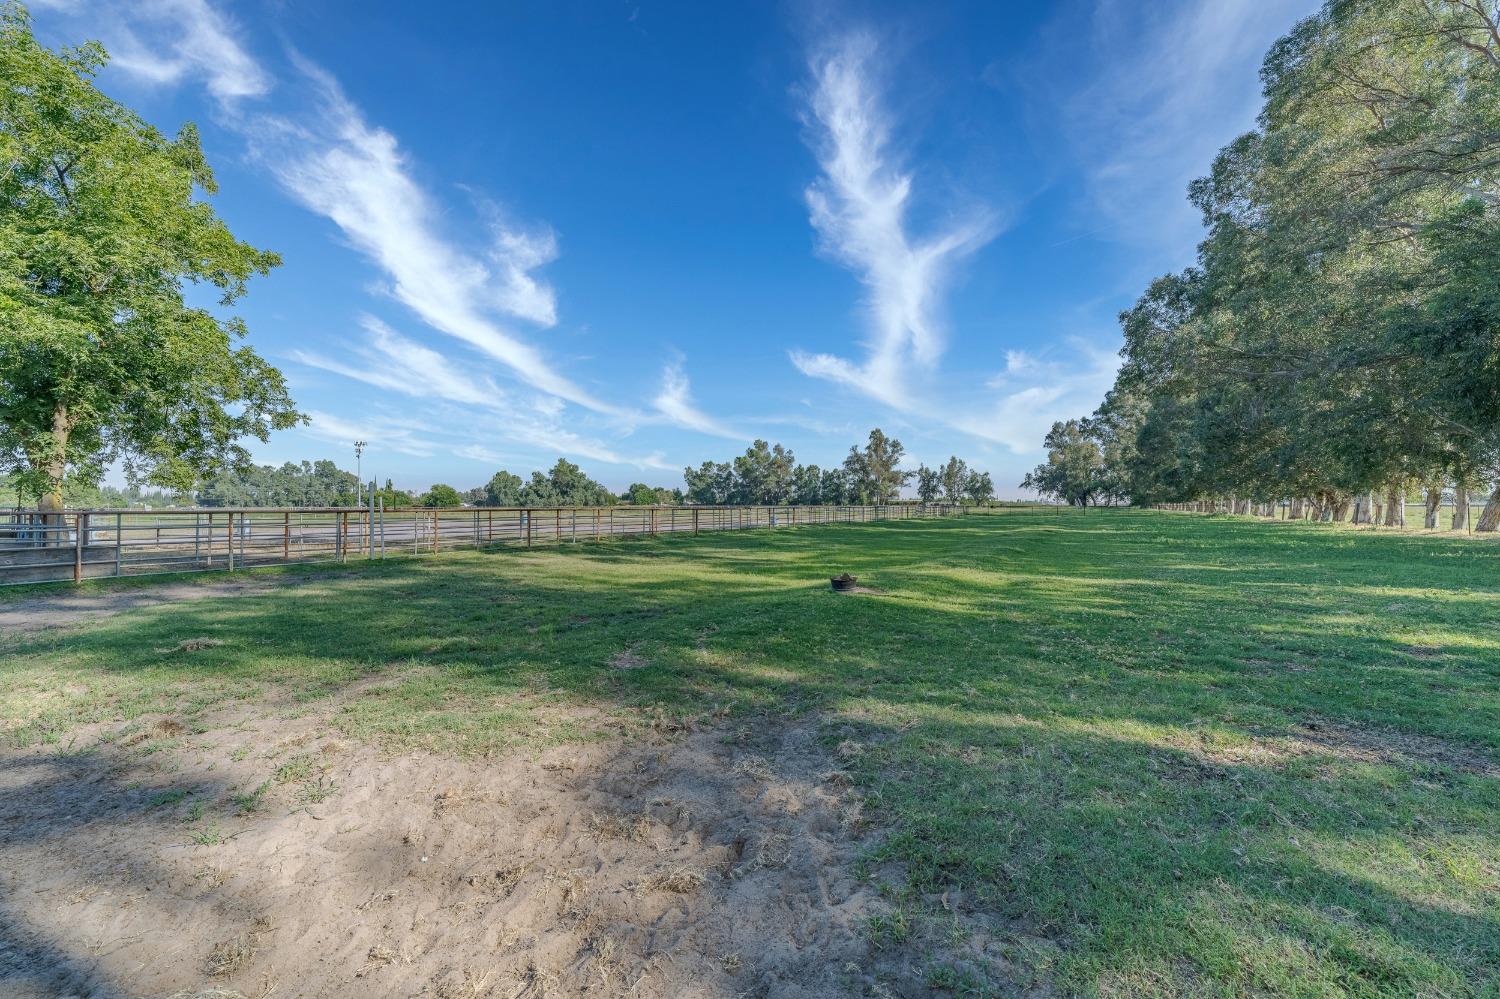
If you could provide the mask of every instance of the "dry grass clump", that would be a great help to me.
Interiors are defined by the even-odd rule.
[[[470,887],[483,891],[501,899],[508,897],[517,887],[531,869],[527,863],[497,868],[492,875],[470,875],[466,880]]]
[[[399,960],[409,963],[410,959],[390,948],[380,944],[376,944],[368,951],[365,964],[357,971],[355,977],[363,977],[372,972],[378,970]]]
[[[839,743],[835,751],[838,758],[845,761],[856,759],[864,754],[866,747],[856,740],[846,739]]]
[[[582,868],[566,871],[547,871],[545,878],[548,884],[562,883],[557,915],[564,918],[582,921],[589,917],[591,907],[587,904],[589,895],[589,885],[588,872]]]
[[[752,851],[748,851],[743,862],[732,871],[732,876],[738,878],[759,870],[784,868],[790,861],[792,853],[792,840],[786,833],[772,832],[761,838]]]
[[[184,723],[172,718],[165,718],[158,720],[139,730],[122,740],[121,744],[125,746],[132,746],[157,738],[169,739],[178,737],[188,733],[189,729]]]
[[[697,868],[686,866],[671,868],[664,868],[652,874],[640,887],[646,891],[662,891],[680,894],[690,894],[701,890],[706,880],[705,872]]]
[[[651,827],[651,820],[643,815],[629,816],[617,813],[593,813],[588,817],[587,824],[590,834],[599,840],[617,840],[629,842],[638,842],[644,840],[649,834]]]
[[[633,670],[642,668],[649,665],[649,660],[628,649],[619,651],[612,655],[608,661],[610,668],[620,670]]]
[[[469,968],[464,968],[459,978],[449,977],[438,983],[432,992],[438,999],[474,999],[487,993],[489,973],[479,973]]]
[[[757,780],[766,780],[771,777],[772,771],[768,761],[758,756],[749,756],[739,761],[735,767],[735,772],[740,775]]]
[[[160,654],[172,654],[182,652],[192,652],[210,648],[220,647],[225,644],[223,640],[206,637],[196,637],[183,640],[171,647],[155,650]]]
[[[260,937],[271,930],[269,919],[257,918],[250,930],[214,945],[209,954],[206,963],[206,971],[212,977],[227,977],[246,965],[258,951]]]

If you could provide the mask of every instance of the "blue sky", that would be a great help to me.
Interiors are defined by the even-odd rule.
[[[1014,496],[1052,420],[1091,412],[1114,377],[1119,339],[1115,318],[1155,275],[1189,264],[1200,228],[1183,192],[1220,146],[1254,122],[1261,54],[1314,0],[1062,0],[1056,3],[787,4],[714,2],[290,3],[283,0],[32,0],[38,34],[51,45],[99,38],[114,56],[99,83],[164,129],[196,121],[221,188],[214,205],[239,236],[285,259],[237,305],[257,349],[283,369],[310,424],[253,447],[259,461],[331,457],[352,468],[352,440],[367,439],[364,471],[409,487],[479,485],[501,466],[522,474],[566,456],[609,485],[679,483],[681,466],[737,454],[756,436],[788,444],[802,461],[833,464],[874,425],[902,439],[916,464],[958,454],[993,473],[1002,496]]]

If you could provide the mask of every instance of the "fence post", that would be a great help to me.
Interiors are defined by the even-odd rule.
[[[339,561],[344,561],[345,557],[344,549],[345,543],[346,514],[340,511],[334,520],[335,540],[335,553]]]
[[[115,514],[116,522],[116,531],[115,576],[120,576],[122,572],[123,521],[121,513]]]
[[[433,508],[433,553],[438,554],[440,547],[440,512],[438,508]]]
[[[699,510],[695,507],[693,510],[693,533],[695,534],[699,533]]]
[[[654,536],[657,533],[656,520],[656,510],[654,506],[648,509],[649,517],[649,533]]]
[[[83,514],[75,514],[75,535],[73,581],[78,584],[82,579],[83,541],[86,529],[87,515]],[[65,527],[65,518],[59,518],[59,522]]]
[[[530,510],[523,512],[526,525],[526,544],[529,549],[533,544],[533,520]]]
[[[227,511],[227,524],[226,528],[227,550],[227,568],[232,572],[234,568],[234,536],[233,531],[234,519],[234,515],[233,511]]]
[[[283,557],[284,561],[289,561],[290,511],[284,511],[283,538]]]

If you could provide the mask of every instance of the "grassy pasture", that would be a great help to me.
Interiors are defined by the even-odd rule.
[[[284,570],[299,586],[133,611],[66,631],[8,638],[0,649],[0,740],[86,751],[98,739],[121,742],[161,713],[185,721],[236,699],[291,711],[339,695],[342,735],[391,747],[479,755],[588,739],[663,717],[694,716],[731,729],[811,716],[864,795],[876,835],[863,867],[886,888],[891,910],[866,928],[875,942],[922,940],[929,954],[916,987],[956,995],[1004,994],[1016,984],[1098,995],[1497,996],[1500,982],[1500,548],[1483,540],[1152,512],[1012,510],[968,517],[455,554],[437,559]],[[975,912],[1005,958],[986,968],[946,962],[943,942],[958,909]],[[882,592],[834,595],[825,578],[846,569]],[[148,738],[135,751],[171,749]]]

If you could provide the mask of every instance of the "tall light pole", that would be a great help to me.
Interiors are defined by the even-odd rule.
[[[362,506],[362,453],[368,442],[361,440],[355,440],[354,445],[356,455],[357,475],[356,506]]]

